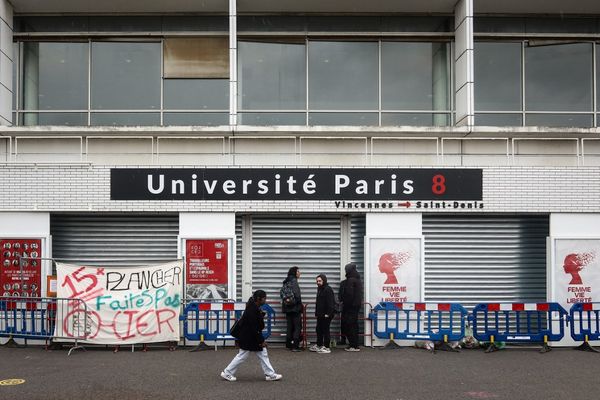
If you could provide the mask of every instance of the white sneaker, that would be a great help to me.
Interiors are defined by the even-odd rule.
[[[327,354],[331,353],[331,350],[328,348],[323,346],[323,347],[320,348],[317,352],[317,353],[322,354]]]
[[[265,380],[268,381],[277,381],[282,379],[282,375],[280,374],[273,374],[275,375],[267,376],[266,375]]]
[[[309,351],[314,352],[318,352],[320,348],[320,347],[315,344],[310,347],[309,346]]]
[[[360,348],[349,347],[345,349],[345,351],[352,352],[359,352],[360,350]]]
[[[236,377],[224,371],[222,372],[221,372],[220,376],[224,379],[231,382],[235,382],[237,379]]]

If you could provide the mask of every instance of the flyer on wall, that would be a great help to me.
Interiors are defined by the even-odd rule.
[[[229,244],[228,239],[186,239],[186,299],[227,299],[229,294],[228,289],[229,280],[228,276],[229,258]]]
[[[591,303],[600,299],[600,239],[555,239],[554,292],[555,296],[554,300],[559,303],[568,311],[574,303]]]
[[[369,276],[370,302],[375,305],[379,302],[391,302],[400,303],[421,301],[421,238],[369,238]]]

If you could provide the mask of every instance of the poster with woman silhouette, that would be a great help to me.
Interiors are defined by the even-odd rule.
[[[568,310],[574,303],[588,303],[600,301],[600,239],[555,239],[554,286],[554,299]]]
[[[375,304],[382,301],[400,303],[421,301],[421,238],[369,238],[369,290],[371,303]]]

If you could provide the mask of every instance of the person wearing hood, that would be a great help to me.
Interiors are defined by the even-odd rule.
[[[344,350],[353,352],[360,351],[358,341],[358,316],[363,298],[363,286],[355,263],[350,263],[345,266],[345,273],[346,279],[340,283],[339,299],[342,304],[342,312],[341,317],[342,331],[343,335],[347,337],[349,346]]]
[[[303,307],[301,297],[301,293],[298,281],[301,272],[297,266],[293,266],[289,270],[286,278],[280,291],[280,296],[282,300],[282,310],[286,316],[286,323],[287,327],[286,334],[286,348],[295,352],[300,351],[301,317]]]
[[[221,377],[226,380],[232,382],[237,380],[235,374],[240,366],[248,357],[250,352],[254,352],[258,357],[265,376],[265,381],[276,381],[281,379],[282,375],[276,373],[270,362],[267,351],[267,345],[263,336],[262,331],[265,327],[264,318],[265,313],[259,308],[266,303],[266,292],[258,289],[248,301],[243,314],[240,320],[240,332],[238,337],[239,347],[240,348],[238,353],[231,362],[221,373]]]
[[[319,274],[316,279],[317,286],[316,307],[315,315],[317,319],[316,334],[317,332],[317,343],[308,350],[323,354],[327,354],[331,352],[330,348],[330,325],[335,313],[335,296],[333,290],[327,283],[327,278],[325,274]]]

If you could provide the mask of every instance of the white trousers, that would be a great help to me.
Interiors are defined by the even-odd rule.
[[[236,373],[239,367],[248,357],[250,353],[254,353],[259,358],[261,366],[265,375],[267,376],[271,376],[275,374],[275,372],[272,366],[268,357],[267,349],[265,348],[261,351],[254,351],[244,350],[240,349],[238,353],[230,363],[225,369],[224,371],[234,376]]]

